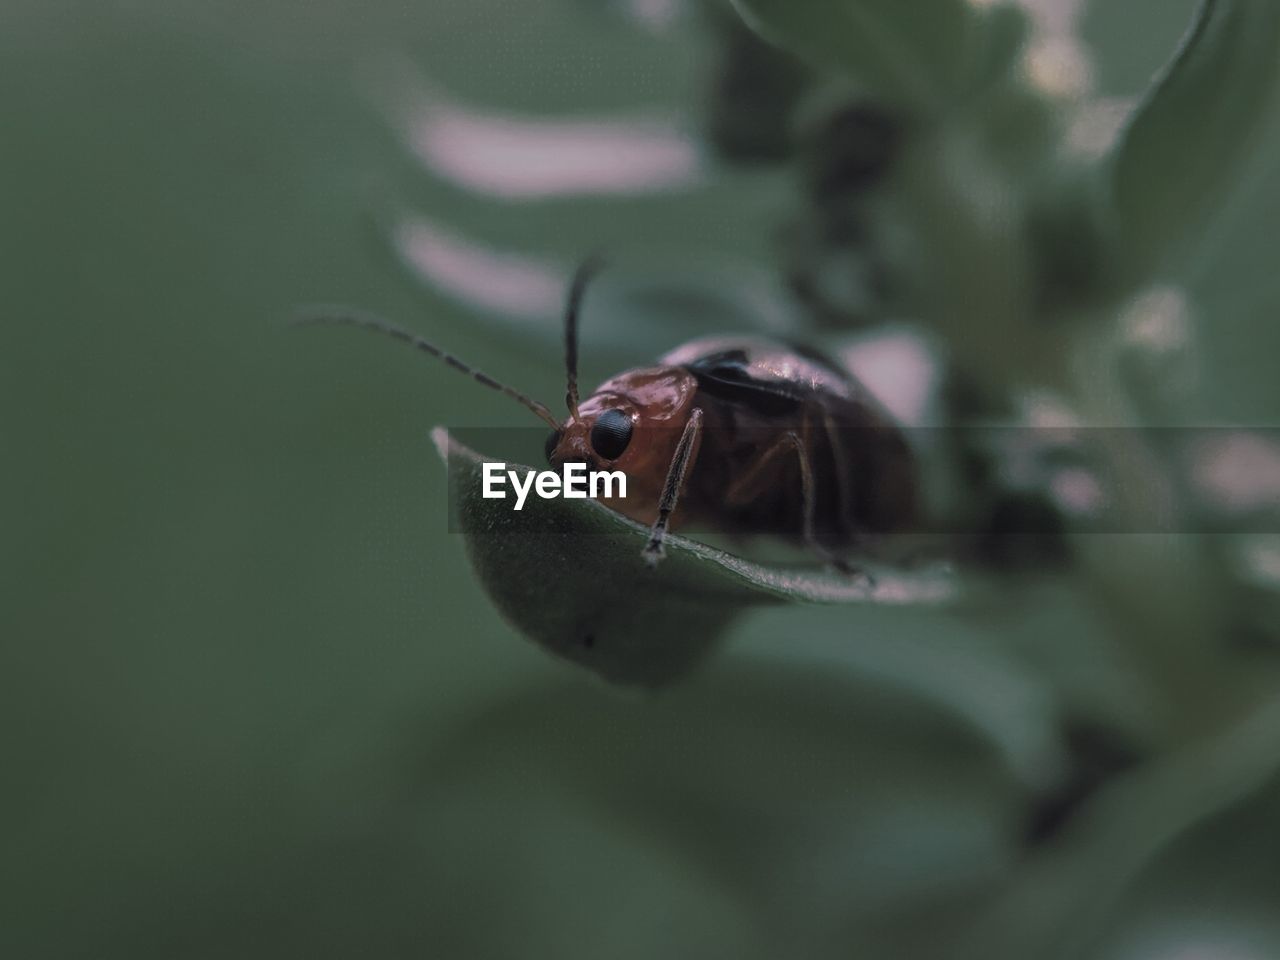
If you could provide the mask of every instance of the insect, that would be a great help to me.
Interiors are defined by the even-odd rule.
[[[580,397],[578,385],[578,321],[587,284],[603,264],[591,257],[574,272],[565,307],[566,420],[559,421],[547,406],[481,372],[412,333],[375,318],[344,314],[307,317],[302,322],[340,323],[370,329],[401,340],[521,403],[553,429],[546,443],[546,458],[553,467],[584,460],[590,470],[620,470],[628,476],[628,496],[602,502],[651,529],[641,555],[653,566],[662,559],[668,529],[695,526],[732,534],[769,534],[803,544],[825,563],[853,574],[843,554],[871,537],[907,529],[915,516],[917,492],[915,459],[900,429],[853,376],[814,351],[757,337],[716,337],[691,341],[663,356],[656,365],[627,371],[605,381],[587,398]]]

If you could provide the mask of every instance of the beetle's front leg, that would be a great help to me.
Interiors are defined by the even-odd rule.
[[[696,459],[702,424],[703,414],[701,409],[694,408],[679,440],[666,476],[659,504],[658,513],[642,555],[649,566],[656,566],[665,554],[663,545],[670,517],[677,505],[679,497],[683,491],[688,473]]]

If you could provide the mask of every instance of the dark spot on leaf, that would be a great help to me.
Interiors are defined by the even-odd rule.
[[[1026,841],[1030,846],[1053,840],[1089,799],[1108,781],[1136,765],[1141,758],[1141,751],[1120,734],[1088,722],[1070,721],[1065,732],[1070,765],[1066,774],[1055,787],[1041,796],[1032,807],[1025,829]]]

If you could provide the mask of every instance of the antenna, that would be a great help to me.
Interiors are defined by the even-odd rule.
[[[478,383],[507,395],[521,404],[557,431],[563,429],[545,405],[502,383],[444,351],[419,336],[380,318],[343,308],[339,309],[316,308],[306,311],[294,319],[295,325],[329,325],[357,327],[387,336],[407,344],[442,361],[451,368],[470,376]]]
[[[579,418],[578,361],[578,321],[581,303],[588,283],[605,264],[603,256],[598,252],[591,255],[580,264],[572,277],[565,310],[565,361],[567,385],[566,402],[570,415],[575,420]]]

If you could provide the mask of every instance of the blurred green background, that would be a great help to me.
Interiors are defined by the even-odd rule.
[[[705,671],[654,698],[616,692],[546,656],[502,623],[465,565],[460,538],[445,531],[444,472],[426,436],[432,424],[508,424],[509,403],[372,339],[287,331],[282,322],[299,302],[356,303],[413,325],[537,396],[559,396],[558,350],[532,346],[415,287],[380,243],[372,220],[391,198],[503,247],[572,259],[599,242],[677,243],[759,256],[788,188],[759,174],[730,173],[698,194],[512,205],[466,195],[423,175],[371,104],[361,80],[370,64],[401,54],[462,99],[535,113],[657,107],[688,111],[703,93],[710,41],[692,24],[658,36],[636,30],[606,5],[577,2],[59,2],[7,0],[0,7],[0,259],[6,319],[0,336],[3,490],[0,716],[5,752],[0,951],[6,957],[712,957],[961,955],[1009,910],[1050,941],[1111,848],[1103,839],[1047,866],[1025,844],[1027,818],[1063,756],[1063,704],[1088,702],[1121,721],[1146,694],[1127,650],[1092,603],[1068,583],[1039,587],[998,613],[969,619],[912,611],[781,610],[752,617]],[[1280,882],[1258,850],[1278,851],[1274,807],[1262,805],[1257,833],[1229,826],[1167,849],[1151,883],[1135,868],[1090,936],[1119,957],[1129,942],[1195,944],[1194,885],[1243,836],[1259,865],[1213,888],[1241,914],[1239,943],[1280,943],[1264,937]],[[1095,3],[1082,19],[1104,94],[1134,95],[1177,43],[1190,2]],[[1273,182],[1233,201],[1197,287],[1205,304],[1249,288],[1269,304],[1279,288],[1265,283],[1280,195]],[[1270,403],[1275,353],[1252,350],[1229,326],[1207,345],[1219,369],[1253,371],[1220,416],[1255,416]],[[618,353],[588,361],[589,374],[606,375]],[[1036,910],[1013,896],[1033,889]]]

